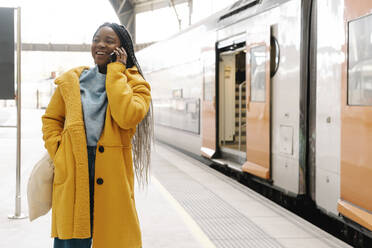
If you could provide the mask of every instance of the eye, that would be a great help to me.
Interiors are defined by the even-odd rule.
[[[98,38],[94,38],[93,41],[95,43],[99,42],[99,39]]]

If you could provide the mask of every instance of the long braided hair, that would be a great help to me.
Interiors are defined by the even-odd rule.
[[[153,120],[152,101],[150,102],[150,108],[145,117],[137,126],[136,132],[133,137],[132,141],[133,153],[133,162],[135,169],[135,174],[138,182],[141,187],[148,184],[152,143],[154,141],[153,128]],[[139,72],[144,79],[144,76],[140,66],[135,56],[134,48],[133,43],[131,36],[127,30],[123,25],[119,25],[115,23],[110,23],[106,22],[100,26],[97,30],[94,35],[95,36],[99,29],[105,26],[111,27],[117,35],[119,37],[121,45],[125,50],[127,54],[127,68],[132,68],[130,67],[136,66]]]

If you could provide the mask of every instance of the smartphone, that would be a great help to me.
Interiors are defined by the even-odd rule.
[[[110,55],[110,60],[111,62],[115,62],[117,57],[117,56],[113,51]]]

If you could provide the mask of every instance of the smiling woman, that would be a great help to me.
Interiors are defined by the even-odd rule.
[[[55,165],[53,188],[52,217],[52,237],[54,237],[54,248],[89,248],[93,242],[94,248],[112,248],[117,247],[140,248],[142,245],[140,227],[134,200],[134,173],[141,184],[147,183],[148,177],[152,130],[151,112],[149,109],[151,104],[150,85],[144,79],[135,55],[131,38],[125,27],[114,23],[105,23],[98,28],[93,37],[91,51],[96,66],[92,68],[84,67],[77,67],[65,73],[56,79],[57,88],[42,118],[43,126],[43,137],[47,150]],[[116,55],[113,60],[111,53]]]

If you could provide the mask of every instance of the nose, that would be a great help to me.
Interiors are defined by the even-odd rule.
[[[104,42],[103,41],[99,41],[97,44],[97,47],[100,48],[104,48],[106,46]]]

